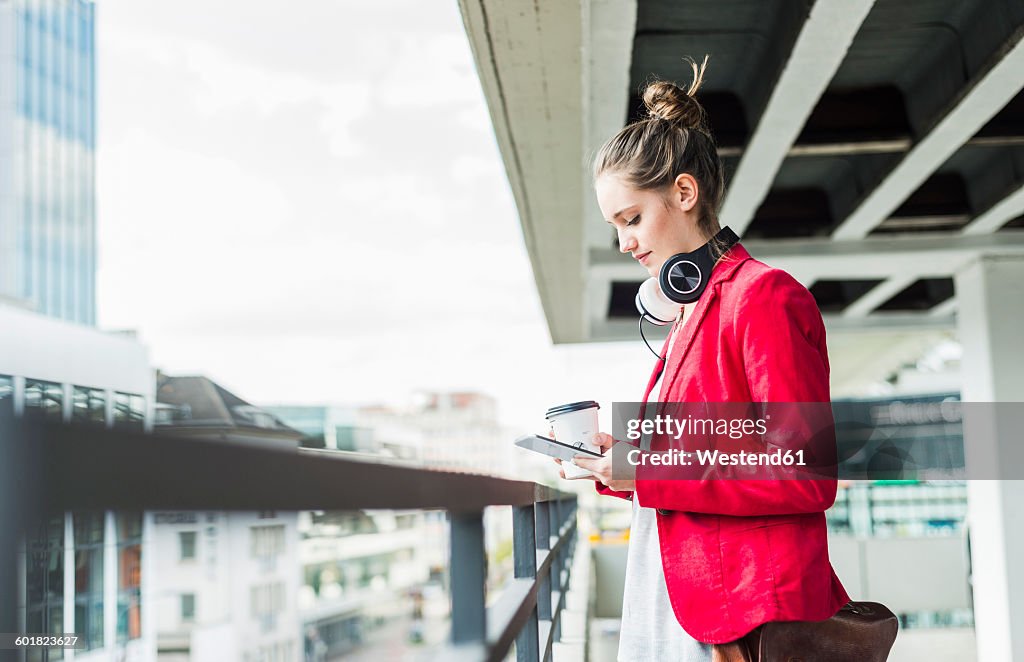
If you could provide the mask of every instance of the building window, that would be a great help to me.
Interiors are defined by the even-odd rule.
[[[78,513],[73,514],[74,538],[75,573],[75,631],[84,638],[86,650],[91,650],[103,647],[103,569],[104,516],[102,512]]]
[[[26,632],[36,633],[63,634],[64,570],[64,516],[55,516],[41,523],[34,535],[29,537],[26,543],[27,560],[26,595]],[[45,653],[49,653],[49,660],[63,659],[63,651],[59,648],[44,649],[29,649],[26,658],[30,660],[43,660]]]
[[[188,404],[176,405],[158,402],[154,404],[154,410],[153,423],[158,426],[163,425],[171,425],[181,422],[191,420],[191,408]]]
[[[121,644],[141,636],[141,550],[142,514],[138,512],[117,513],[118,602],[117,607],[117,643]]]
[[[0,375],[0,416],[13,416],[13,405],[14,393],[13,378],[5,375]]]
[[[276,525],[272,526],[259,526],[251,528],[251,556],[258,559],[273,558],[283,554],[285,550],[285,534],[283,525]]]
[[[275,416],[271,413],[253,405],[237,405],[231,408],[236,417],[245,421],[252,426],[260,428],[273,429],[277,428],[279,423]]]
[[[195,620],[195,594],[189,593],[180,595],[181,619],[182,623],[193,623]]]
[[[266,632],[274,629],[276,625],[276,615],[284,611],[284,599],[285,591],[283,582],[276,582],[251,587],[250,597],[251,601],[251,614],[254,619],[260,622],[261,629]]]
[[[145,416],[145,399],[139,395],[118,392],[114,393],[114,427],[128,428],[142,430],[144,426]]]
[[[197,533],[194,531],[184,531],[179,532],[180,556],[180,561],[191,561],[196,559],[196,543]]]
[[[409,529],[414,528],[418,525],[419,517],[417,513],[410,514],[396,515],[395,519],[396,527],[399,529]]]
[[[370,533],[377,533],[378,529],[374,520],[363,511],[323,511],[319,514],[314,513],[312,517],[312,523],[316,525],[327,525],[334,527],[335,535],[342,536]]]
[[[72,400],[72,422],[102,425],[106,424],[106,394],[102,389],[74,386]]]
[[[26,379],[24,401],[25,413],[27,417],[36,417],[51,420],[62,421],[63,395],[63,388],[61,384],[46,381]]]
[[[293,641],[289,640],[280,642],[258,646],[251,651],[246,652],[245,656],[245,660],[250,660],[254,662],[285,662],[294,659],[293,648]],[[319,658],[315,656],[310,657],[307,653],[307,659]]]

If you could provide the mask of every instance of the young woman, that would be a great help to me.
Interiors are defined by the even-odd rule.
[[[723,169],[703,109],[695,98],[707,61],[699,67],[693,62],[694,80],[686,91],[669,82],[650,83],[643,96],[649,116],[624,128],[601,148],[594,165],[595,188],[603,216],[616,229],[621,252],[630,254],[654,277],[674,254],[690,252],[708,244],[717,262],[698,301],[682,307],[651,380],[648,395],[660,371],[660,402],[828,403],[830,399],[825,329],[812,295],[790,275],[754,260],[738,242],[724,250],[713,239],[720,229],[717,215],[724,193]],[[576,464],[593,472],[598,492],[634,501],[618,660],[729,661],[755,660],[759,627],[768,621],[828,619],[850,600],[829,562],[824,511],[832,505],[836,492],[835,480],[635,480],[612,475],[611,452],[601,459],[579,458]],[[606,450],[618,442],[603,432],[596,441]]]

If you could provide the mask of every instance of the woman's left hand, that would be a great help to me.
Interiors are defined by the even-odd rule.
[[[627,462],[628,476],[616,475],[613,479],[613,464],[612,460],[615,446],[625,442],[615,442],[609,435],[604,435],[611,443],[598,445],[608,449],[601,458],[594,458],[590,456],[578,455],[574,456],[574,464],[583,469],[590,471],[596,479],[609,488],[616,491],[635,491],[635,466]],[[630,450],[636,447],[626,443]]]

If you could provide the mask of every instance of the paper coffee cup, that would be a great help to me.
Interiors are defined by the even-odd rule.
[[[547,410],[545,417],[553,429],[556,439],[560,442],[581,447],[587,450],[600,453],[600,448],[593,444],[594,435],[598,432],[598,414],[599,404],[594,401],[581,401],[553,407]],[[564,461],[562,465],[566,478],[577,478],[591,475],[591,472]]]

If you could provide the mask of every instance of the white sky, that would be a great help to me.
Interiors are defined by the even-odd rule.
[[[137,329],[156,366],[171,374],[205,374],[253,403],[405,403],[413,390],[478,390],[498,397],[503,421],[542,429],[545,408],[577,399],[637,400],[653,361],[640,343],[552,348],[515,210],[455,0],[326,1],[279,2],[106,0],[97,3],[98,109],[99,326]]]

